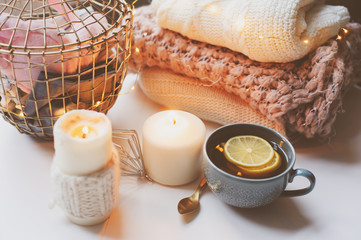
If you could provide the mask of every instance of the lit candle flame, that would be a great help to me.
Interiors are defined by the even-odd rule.
[[[82,130],[82,138],[85,139],[86,138],[88,133],[89,133],[89,128],[86,126],[84,126]]]
[[[90,125],[81,125],[74,127],[70,133],[71,136],[75,138],[84,139],[90,139],[95,137],[98,135],[97,130],[91,125],[93,124],[88,124]]]
[[[170,126],[175,126],[177,123],[177,118],[178,120],[177,115],[175,112],[171,111],[169,113],[169,119],[166,120],[170,122],[168,123],[172,125]]]

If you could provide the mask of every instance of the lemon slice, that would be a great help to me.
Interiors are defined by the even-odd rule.
[[[274,151],[274,156],[270,162],[269,162],[265,165],[261,167],[253,168],[247,168],[239,167],[241,172],[246,176],[250,177],[261,178],[269,177],[271,175],[279,168],[281,167],[282,161],[280,156],[278,152]]]
[[[271,145],[265,140],[259,137],[250,135],[241,135],[243,136],[238,136],[230,138],[226,143],[224,147],[224,155],[228,161],[240,167],[252,167],[250,168],[258,167],[262,167],[269,163],[273,159],[274,155],[274,151]]]

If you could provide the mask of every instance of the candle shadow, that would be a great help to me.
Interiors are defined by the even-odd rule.
[[[99,230],[95,232],[100,232],[99,236],[106,236],[107,238],[114,239],[121,239],[123,234],[122,227],[123,226],[122,221],[122,215],[120,210],[117,206],[117,208],[115,208],[109,218],[106,220],[102,226],[101,230]]]
[[[119,191],[119,199],[125,198],[123,197],[129,198],[133,197],[136,193],[138,191],[142,188],[152,184],[149,180],[144,177],[134,176],[121,176],[120,178]]]
[[[242,216],[252,221],[262,225],[267,226],[271,228],[283,229],[291,231],[299,230],[304,228],[312,224],[312,221],[305,216],[297,206],[293,200],[289,198],[280,198],[266,206],[255,208],[248,209],[244,208],[240,208],[229,206],[231,208],[237,213]]]

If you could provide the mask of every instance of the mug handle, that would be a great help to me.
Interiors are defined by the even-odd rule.
[[[310,183],[311,184],[307,187],[302,189],[296,190],[286,190],[280,195],[283,197],[290,197],[299,196],[307,194],[312,191],[315,185],[315,181],[316,181],[315,177],[312,172],[309,171],[305,169],[299,168],[301,169],[291,170],[290,175],[288,182],[291,183],[296,176],[302,176],[308,179]]]

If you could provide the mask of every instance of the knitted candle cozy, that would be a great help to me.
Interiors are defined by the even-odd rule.
[[[120,169],[119,157],[115,149],[113,149],[113,155],[112,159],[105,167],[98,171],[84,176],[67,175],[63,172],[54,164],[52,165],[51,174],[56,202],[64,211],[67,217],[73,222],[80,225],[92,225],[100,223],[107,219],[113,210],[117,205],[119,187]]]
[[[350,19],[348,11],[345,7],[325,5],[324,1],[316,0],[209,0],[202,1],[185,0],[153,0],[152,5],[156,14],[157,21],[160,26],[180,33],[192,39],[228,48],[246,55],[251,59],[264,62],[290,62],[301,58],[336,34]]]
[[[327,136],[332,132],[332,127],[336,117],[336,113],[340,110],[344,94],[352,84],[353,77],[361,71],[361,24],[351,23],[346,26],[349,30],[345,40],[338,41],[331,39],[301,60],[285,64],[269,63],[262,63],[250,60],[242,54],[231,51],[227,49],[191,40],[174,32],[160,27],[156,24],[156,20],[150,7],[143,7],[138,9],[134,19],[134,46],[140,49],[139,54],[133,54],[130,66],[135,72],[140,67],[158,67],[171,70],[172,72],[196,79],[206,85],[212,84],[223,89],[230,94],[235,94],[251,107],[257,110],[267,118],[284,126],[290,131],[300,133],[308,137]],[[218,112],[216,107],[213,112]]]

